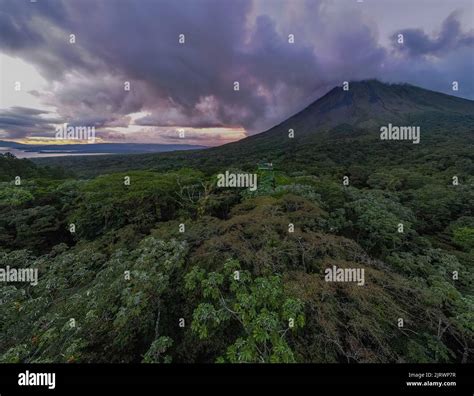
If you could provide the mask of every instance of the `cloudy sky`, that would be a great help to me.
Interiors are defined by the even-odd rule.
[[[263,131],[298,111],[343,81],[377,78],[389,82],[407,82],[429,89],[474,99],[474,0],[101,0],[0,0],[0,138],[25,142],[46,142],[54,136],[56,125],[95,126],[98,141],[172,143],[218,145]],[[451,81],[459,81],[459,92],[451,91]],[[398,42],[398,34],[403,34],[403,45]],[[185,140],[180,138],[179,130],[184,130]],[[234,90],[235,82],[239,82],[239,91]],[[126,82],[130,82],[130,91],[125,89]]]

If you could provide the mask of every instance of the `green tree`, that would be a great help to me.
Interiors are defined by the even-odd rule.
[[[170,338],[165,336],[161,336],[152,343],[148,351],[146,352],[142,361],[144,363],[171,363],[171,356],[167,355],[164,355],[167,350],[173,345],[173,340]]]
[[[470,227],[461,227],[456,229],[455,229],[453,233],[453,240],[464,249],[467,251],[474,249],[474,228]]]
[[[238,337],[227,348],[224,355],[218,358],[218,362],[244,363],[257,362],[295,362],[295,357],[287,339],[288,334],[295,331],[304,325],[303,303],[299,300],[285,296],[280,275],[253,278],[249,272],[241,269],[237,260],[228,260],[225,264],[222,271],[207,273],[195,266],[186,277],[186,288],[190,291],[197,291],[202,296],[203,300],[194,311],[193,315],[192,330],[202,339],[208,338],[219,329],[228,324],[234,324],[237,328]]]

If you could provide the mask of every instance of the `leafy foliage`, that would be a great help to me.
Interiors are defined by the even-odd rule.
[[[218,357],[217,362],[243,363],[260,362],[280,362],[287,363],[295,361],[293,353],[285,338],[288,331],[294,331],[304,325],[303,304],[298,299],[290,298],[285,299],[281,280],[279,276],[260,277],[253,279],[249,272],[241,270],[238,261],[230,260],[225,263],[222,271],[208,273],[196,267],[186,276],[186,288],[191,291],[198,291],[203,297],[205,302],[201,302],[194,311],[193,315],[192,330],[197,333],[200,338],[207,338],[221,327],[233,322],[237,327],[235,334],[240,336],[227,348],[224,356]]]

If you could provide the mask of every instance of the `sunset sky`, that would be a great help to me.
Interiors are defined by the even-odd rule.
[[[344,81],[374,78],[389,82],[405,82],[474,100],[474,2],[470,0],[306,0],[56,0],[0,0],[0,139],[28,142],[51,142],[57,125],[64,123],[81,126],[96,126],[97,141],[219,145],[263,131],[285,119]],[[452,81],[459,81],[459,92],[451,91]],[[397,43],[398,34],[403,34],[404,44]],[[185,140],[179,137],[179,129],[185,130]],[[130,92],[123,89],[126,81],[130,82]],[[21,82],[21,91],[14,90],[17,82]],[[70,34],[75,34],[75,43],[70,42]],[[179,43],[180,34],[184,34],[185,42]],[[234,90],[235,81],[239,82],[239,91]]]

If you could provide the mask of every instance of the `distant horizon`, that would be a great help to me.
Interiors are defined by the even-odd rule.
[[[210,148],[211,147],[189,144],[183,144],[139,143],[102,142],[90,144],[74,141],[64,144],[54,144],[55,140],[49,144],[45,142],[38,144],[21,143],[11,140],[0,140],[0,154],[10,153],[19,158],[40,158],[64,156],[114,155],[117,154],[135,154],[158,153],[187,150],[198,150]],[[13,146],[3,147],[2,143],[13,144]],[[103,151],[108,149],[113,151]],[[127,150],[122,148],[129,148]]]

